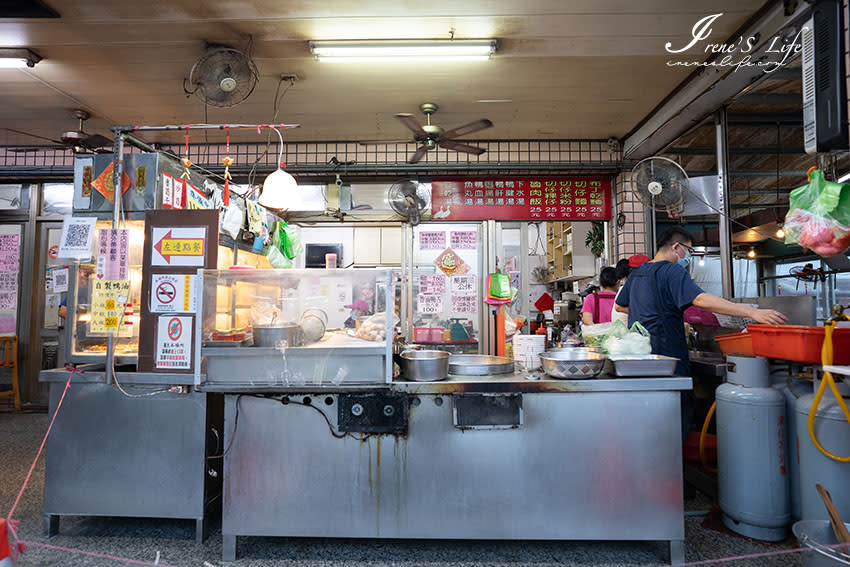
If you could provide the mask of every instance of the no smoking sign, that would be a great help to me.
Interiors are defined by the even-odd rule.
[[[150,303],[150,311],[154,313],[196,313],[196,276],[179,274],[153,274],[152,279]]]
[[[177,292],[175,285],[169,281],[165,281],[158,285],[155,291],[157,301],[163,304],[169,304],[173,302],[176,296]]]

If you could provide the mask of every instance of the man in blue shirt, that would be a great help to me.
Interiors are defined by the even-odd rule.
[[[763,324],[784,324],[787,320],[785,316],[775,310],[759,309],[728,301],[720,297],[706,293],[694,283],[686,269],[691,257],[693,240],[691,234],[681,226],[673,226],[659,237],[657,253],[654,259],[631,272],[616,301],[615,310],[629,314],[629,326],[638,320],[651,334],[652,353],[677,358],[676,375],[690,376],[690,368],[684,328],[684,312],[689,306],[694,305],[711,312],[751,319]]]

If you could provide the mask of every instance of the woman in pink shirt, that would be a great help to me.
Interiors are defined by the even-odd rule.
[[[611,322],[611,313],[616,295],[618,281],[615,268],[611,267],[604,267],[600,274],[600,284],[601,290],[588,295],[585,299],[581,310],[583,323],[587,325]]]

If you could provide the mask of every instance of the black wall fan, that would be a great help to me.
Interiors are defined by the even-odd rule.
[[[420,111],[426,116],[426,125],[421,125],[414,119],[412,114],[402,113],[393,115],[414,133],[414,141],[420,145],[407,161],[409,163],[418,163],[425,155],[429,151],[439,146],[451,150],[474,155],[482,155],[487,149],[455,141],[455,138],[470,134],[494,126],[489,119],[480,119],[446,131],[440,126],[431,124],[431,117],[440,107],[434,103],[426,102],[419,106]],[[361,142],[361,144],[379,144],[389,142]]]
[[[253,91],[258,81],[258,71],[252,59],[244,53],[228,46],[210,45],[207,50],[192,66],[188,79],[184,79],[184,92],[188,95],[194,94],[210,106],[231,107],[243,102]]]

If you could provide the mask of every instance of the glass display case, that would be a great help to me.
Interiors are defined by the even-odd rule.
[[[70,363],[85,363],[102,362],[107,349],[107,333],[91,331],[91,313],[93,284],[96,280],[96,260],[93,256],[89,260],[76,261],[69,266],[69,284],[67,298],[66,344],[70,345],[67,358]],[[116,365],[133,365],[137,362],[139,338],[139,312],[141,292],[144,237],[144,220],[126,220],[121,227],[129,229],[129,267],[130,285],[129,302],[126,307],[120,329],[115,338]],[[234,263],[234,250],[225,246],[218,246],[218,267],[227,268]],[[240,263],[260,266],[268,264],[265,257],[239,250],[238,257]],[[98,220],[95,228],[112,228],[112,220]],[[95,229],[93,241],[93,250],[98,250],[98,233]]]
[[[196,373],[196,383],[243,388],[247,386],[268,387],[328,386],[390,383],[392,372],[392,342],[399,317],[394,313],[395,288],[391,269],[330,269],[273,270],[236,266],[227,270],[200,270],[198,279],[201,316],[197,318],[196,341],[196,357],[202,361]]]
[[[107,333],[95,332],[91,330],[93,283],[97,280],[95,257],[87,260],[75,261],[69,268],[69,286],[67,298],[67,310],[68,356],[69,362],[76,363],[102,362],[107,349]],[[121,227],[129,229],[129,265],[130,285],[129,302],[124,312],[124,318],[115,337],[116,365],[136,364],[138,352],[139,320],[139,307],[141,296],[142,270],[144,235],[144,220],[129,220]],[[97,220],[96,228],[112,228],[112,222],[108,220]],[[93,250],[98,250],[98,238],[99,230],[94,230]]]

